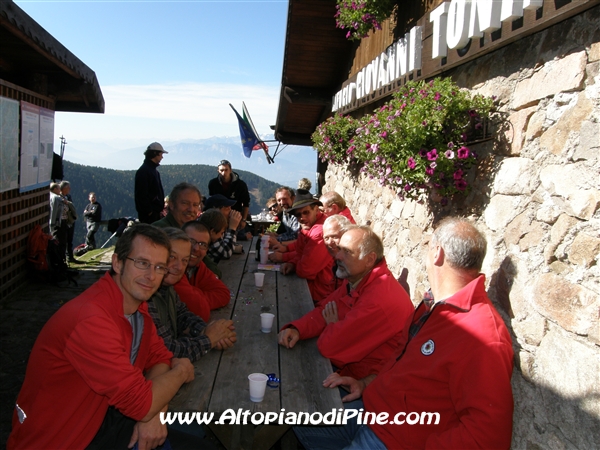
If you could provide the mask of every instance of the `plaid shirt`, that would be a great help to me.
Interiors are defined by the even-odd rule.
[[[173,330],[170,323],[161,323],[157,308],[154,302],[154,296],[148,302],[148,312],[152,318],[157,330],[158,335],[163,339],[166,347],[173,353],[174,357],[187,357],[193,362],[199,359],[211,350],[211,344],[210,339],[204,334],[206,323],[201,318],[190,312],[185,304],[181,302],[173,287],[161,287],[155,295],[160,295],[169,297],[172,301],[174,297],[176,304],[177,318],[178,336],[173,336]],[[194,337],[182,331],[189,330],[197,330],[199,335]]]
[[[210,255],[216,264],[222,259],[229,259],[233,253],[233,246],[235,242],[235,230],[228,229],[224,234],[223,238],[220,239],[211,244],[208,250],[209,257]]]

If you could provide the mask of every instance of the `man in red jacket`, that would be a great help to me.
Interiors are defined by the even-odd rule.
[[[183,230],[190,239],[192,246],[192,252],[188,266],[187,275],[182,277],[174,286],[175,290],[188,309],[208,323],[210,318],[210,311],[227,305],[230,300],[230,292],[226,285],[209,269],[203,261],[210,244],[210,234],[206,227],[198,222],[188,222],[183,226]]]
[[[294,203],[288,211],[296,216],[301,226],[301,230],[296,241],[289,244],[285,253],[275,252],[270,255],[271,260],[278,262],[284,262],[281,267],[281,272],[284,276],[295,272],[299,277],[307,279],[309,288],[313,300],[316,304],[327,297],[334,289],[334,277],[331,271],[333,259],[328,252],[323,239],[322,227],[325,217],[320,211],[321,202],[313,197],[308,191],[298,190]]]
[[[466,219],[446,218],[436,229],[429,244],[426,266],[433,297],[429,297],[418,306],[413,317],[405,326],[401,344],[377,376],[371,375],[359,380],[334,374],[325,380],[324,387],[346,386],[351,393],[342,399],[349,402],[363,395],[364,415],[369,413],[377,416],[377,420],[368,419],[360,424],[353,420],[337,430],[327,427],[316,430],[302,428],[297,431],[305,448],[361,448],[378,449],[457,448],[510,449],[512,430],[513,399],[510,379],[513,367],[513,350],[510,336],[502,319],[486,295],[484,275],[479,273],[486,253],[485,237]]]
[[[155,327],[147,311],[147,301],[158,288],[168,270],[167,264],[171,246],[168,238],[163,231],[147,224],[136,224],[119,238],[112,259],[112,270],[82,294],[66,304],[51,317],[40,333],[31,353],[23,385],[16,402],[13,418],[13,428],[7,444],[8,449],[109,448],[131,448],[137,442],[139,450],[150,449],[162,444],[166,437],[166,426],[160,423],[159,413],[166,410],[168,403],[183,383],[194,379],[194,368],[188,359],[175,359],[157,335]]]
[[[397,348],[401,335],[402,329],[408,318],[412,316],[414,308],[408,296],[388,268],[383,255],[383,245],[380,238],[368,227],[361,227],[350,225],[339,241],[339,248],[336,256],[338,276],[344,280],[342,285],[305,316],[284,326],[279,335],[279,344],[289,348],[293,348],[299,339],[309,339],[319,335],[317,343],[320,353],[325,357],[330,359],[340,375],[353,377],[359,379],[378,372],[382,363],[386,361]]]

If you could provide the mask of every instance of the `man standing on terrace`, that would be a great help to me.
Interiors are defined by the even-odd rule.
[[[168,260],[171,248],[169,239],[162,230],[146,224],[136,224],[117,240],[110,272],[83,293],[66,304],[51,317],[39,334],[30,356],[24,382],[16,402],[13,418],[13,428],[7,444],[8,449],[92,448],[97,449],[133,447],[136,441],[140,450],[152,449],[164,442],[167,434],[166,427],[160,423],[159,413],[166,410],[169,402],[181,385],[194,379],[194,368],[188,359],[173,358],[158,335],[147,309],[147,301],[159,287],[168,270]]]
[[[400,345],[378,374],[359,379],[333,374],[324,381],[324,387],[346,386],[350,393],[342,401],[351,401],[363,396],[364,413],[387,414],[385,422],[379,420],[360,425],[353,421],[342,427],[298,428],[295,432],[306,449],[368,448],[375,450],[389,448],[483,448],[510,448],[512,429],[513,399],[510,379],[513,367],[513,350],[510,336],[502,319],[490,301],[485,290],[485,276],[480,273],[486,250],[485,237],[466,219],[446,218],[437,227],[429,244],[426,259],[426,268],[433,296],[426,299],[418,306],[412,318],[405,325]],[[409,424],[419,415],[418,423]]]
[[[160,214],[164,207],[164,192],[159,172],[156,170],[163,158],[163,154],[167,153],[159,142],[154,142],[149,145],[144,153],[145,160],[136,173],[135,178],[135,203],[139,221],[143,223],[151,224],[161,218]]]
[[[339,241],[338,251],[336,255],[338,277],[344,280],[342,285],[306,315],[284,326],[279,334],[279,344],[292,349],[300,339],[308,339],[319,336],[317,343],[320,353],[325,357],[330,359],[340,375],[359,379],[378,373],[383,362],[387,361],[398,346],[404,324],[414,312],[414,308],[408,296],[389,270],[383,256],[383,245],[380,238],[368,227],[361,227],[350,225]]]
[[[299,277],[307,279],[313,301],[317,303],[324,299],[333,291],[334,283],[334,277],[331,271],[333,259],[328,252],[323,239],[323,232],[322,227],[325,217],[318,208],[322,204],[307,191],[298,191],[294,203],[289,211],[297,217],[302,229],[296,241],[287,245],[287,252],[274,252],[268,257],[275,262],[284,262],[281,267],[281,272],[284,276],[295,272]]]
[[[219,175],[209,181],[208,187],[209,191],[209,196],[220,194],[236,202],[232,207],[234,210],[238,211],[241,215],[240,229],[245,229],[249,210],[250,201],[250,197],[247,185],[239,176],[237,173],[232,171],[231,163],[226,160],[221,160],[218,166]]]

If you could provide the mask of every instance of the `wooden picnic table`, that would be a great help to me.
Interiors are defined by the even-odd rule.
[[[263,289],[255,287],[254,274],[258,269],[258,263],[255,259],[255,239],[251,242],[243,242],[244,254],[233,254],[231,259],[219,262],[224,282],[232,292],[229,306],[211,312],[211,319],[227,318],[233,320],[237,334],[237,343],[230,349],[223,351],[212,350],[195,363],[195,380],[183,386],[170,403],[170,411],[198,411],[215,413],[215,421],[225,410],[280,413],[283,408],[285,412],[328,413],[343,407],[338,390],[324,388],[321,383],[332,371],[331,362],[319,354],[315,339],[299,341],[292,350],[278,345],[277,336],[280,327],[302,316],[314,308],[306,280],[293,275],[285,276],[276,271],[264,271],[265,277]],[[227,448],[269,449],[290,427],[268,425],[260,427],[247,426],[243,427],[217,426],[212,423],[211,428]],[[267,388],[263,402],[257,403],[250,401],[248,375],[255,372],[262,373],[274,373],[281,381],[279,388]],[[272,332],[267,334],[261,331],[260,312],[272,312],[275,316]]]

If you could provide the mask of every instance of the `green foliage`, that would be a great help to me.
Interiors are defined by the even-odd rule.
[[[381,29],[381,23],[392,14],[396,2],[392,0],[337,0],[336,8],[337,12],[334,17],[336,18],[336,27],[347,30],[346,38],[352,40],[358,40],[368,37],[368,32],[374,29]]]
[[[71,195],[79,216],[75,224],[74,247],[84,242],[86,233],[83,215],[83,211],[89,202],[88,197],[90,192],[95,192],[103,209],[102,220],[125,217],[137,217],[134,198],[134,186],[135,170],[123,171],[82,165],[64,161],[64,171],[65,179],[71,183],[72,188]],[[204,196],[208,196],[208,181],[217,176],[216,167],[205,165],[163,165],[159,169],[166,196],[178,182],[188,182],[198,186]],[[247,171],[234,170],[246,182],[251,196],[250,212],[255,215],[262,210],[267,199],[272,196],[279,185]],[[96,242],[99,247],[111,236],[102,226],[96,236]]]
[[[321,160],[337,164],[348,164],[396,191],[399,197],[417,198],[434,190],[442,197],[442,202],[447,202],[454,194],[467,192],[470,188],[466,180],[467,171],[477,162],[477,155],[465,146],[470,134],[482,127],[482,120],[489,118],[493,108],[493,99],[471,94],[455,85],[450,78],[409,83],[393,95],[393,99],[371,115],[365,116],[358,121],[350,117],[338,115],[329,119],[318,127],[312,137]]]

